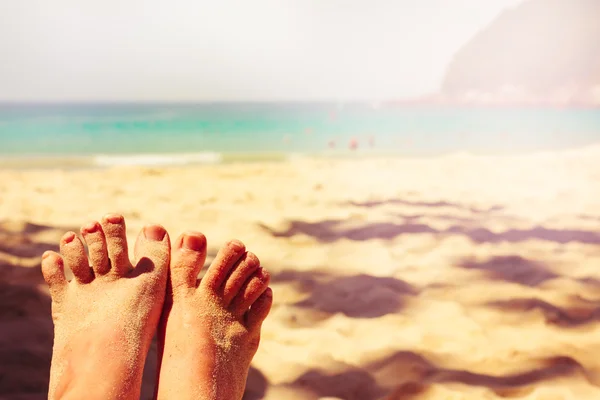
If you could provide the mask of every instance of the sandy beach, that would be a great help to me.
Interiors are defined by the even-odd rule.
[[[39,270],[42,251],[56,248],[62,234],[110,211],[124,214],[131,244],[144,223],[163,223],[173,238],[185,230],[200,230],[208,236],[210,261],[223,241],[239,237],[272,273],[275,304],[263,328],[263,338],[249,377],[245,399],[294,400],[333,399],[359,400],[378,399],[599,399],[600,391],[600,146],[576,150],[507,157],[460,155],[417,159],[299,160],[282,163],[258,163],[169,168],[126,167],[89,170],[0,170],[0,397],[8,399],[43,399],[46,395],[52,340],[49,297]],[[155,350],[148,357],[143,399],[151,398]]]

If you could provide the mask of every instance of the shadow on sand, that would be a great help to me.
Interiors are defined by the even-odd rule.
[[[458,203],[445,201],[428,202],[424,201],[414,201],[394,198],[378,201],[354,202],[349,202],[344,204],[358,207],[371,208],[384,205],[398,205],[414,207],[441,208],[452,208],[473,213],[474,214],[486,214],[504,210],[504,206],[497,205],[487,208],[479,208]]]
[[[13,399],[24,398],[46,398],[49,378],[49,369],[52,351],[53,333],[49,296],[40,289],[44,284],[38,262],[37,266],[23,266],[10,264],[7,260],[13,257],[38,258],[45,250],[56,250],[58,246],[37,242],[29,236],[53,228],[30,224],[14,226],[3,223],[0,226],[0,289],[0,396]]]
[[[35,257],[39,256],[46,250],[58,251],[58,245],[39,242],[31,239],[31,236],[47,231],[54,230],[52,227],[28,223],[21,224],[4,222],[0,222],[0,253],[5,253],[12,256],[19,257]]]
[[[512,255],[510,256],[500,256],[492,257],[484,261],[465,260],[458,264],[459,267],[483,271],[489,279],[499,280],[531,287],[537,287],[547,281],[558,278],[565,278],[591,288],[595,291],[600,289],[600,282],[596,277],[578,278],[572,278],[560,275],[554,272],[542,262],[530,260],[520,256]],[[567,306],[558,306],[536,297],[502,299],[486,303],[489,308],[517,314],[522,314],[537,311],[541,312],[547,324],[565,328],[573,328],[600,321],[600,301],[586,299],[579,294],[571,295],[571,303]]]
[[[539,311],[543,316],[546,323],[563,328],[575,328],[600,321],[600,302],[595,304],[576,302],[568,306],[558,306],[550,303],[538,298],[512,298],[512,299],[492,301],[486,304],[487,306],[506,312],[514,313],[520,315],[525,313]]]
[[[263,224],[258,225],[274,237],[288,238],[300,234],[310,236],[323,243],[330,243],[342,239],[347,239],[357,241],[365,241],[375,239],[393,239],[400,236],[410,234],[433,234],[442,236],[455,235],[462,235],[477,243],[494,243],[507,242],[516,243],[531,240],[537,240],[548,241],[560,244],[575,242],[587,244],[600,244],[600,236],[599,232],[569,229],[553,229],[539,226],[528,229],[511,229],[501,232],[495,232],[483,227],[472,228],[459,225],[452,226],[447,229],[439,230],[426,224],[406,222],[400,223],[388,222],[368,223],[357,226],[348,226],[347,221],[341,219],[337,220],[327,220],[316,222],[308,222],[295,220],[289,221],[287,229],[283,230],[276,230]]]
[[[518,255],[504,255],[500,256],[493,256],[485,260],[477,260],[469,256],[456,264],[456,267],[473,270],[478,270],[484,273],[488,278],[522,285],[530,287],[537,287],[548,281],[559,278],[566,279],[594,289],[596,291],[600,290],[600,278],[592,276],[578,277],[577,278],[558,274],[552,270],[552,268],[543,262],[529,259]]]
[[[297,286],[300,291],[309,295],[305,299],[294,304],[294,306],[313,311],[323,319],[335,314],[340,313],[352,318],[375,318],[401,311],[408,296],[414,296],[418,294],[418,290],[407,282],[389,277],[378,277],[365,274],[350,276],[338,276],[316,271],[302,271],[286,270],[272,275],[271,282],[276,283],[289,283]],[[302,325],[301,320],[296,322]],[[305,321],[309,323],[315,321]]]
[[[491,279],[501,280],[526,286],[532,287],[536,287],[545,282],[560,277],[547,266],[540,262],[535,261],[516,255],[500,256],[492,257],[484,261],[479,262],[472,259],[466,259],[457,265],[463,268],[483,271]]]
[[[531,390],[530,386],[544,381],[579,373],[588,376],[585,368],[573,358],[561,356],[551,357],[536,362],[536,367],[505,375],[496,375],[482,374],[465,370],[442,368],[418,353],[401,351],[360,368],[350,367],[344,372],[332,373],[316,370],[309,370],[288,386],[314,394],[317,397],[334,397],[349,400],[372,400],[384,398],[388,400],[408,400],[426,394],[431,384],[438,383],[458,383],[473,387],[486,388],[501,397],[522,396]]]
[[[248,375],[246,389],[242,400],[259,400],[263,399],[266,393],[269,384],[266,378],[257,368],[251,367]]]

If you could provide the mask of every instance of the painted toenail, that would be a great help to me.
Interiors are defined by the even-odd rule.
[[[201,251],[205,247],[206,241],[204,237],[202,236],[191,234],[185,234],[183,242],[183,246],[188,249],[195,251]]]
[[[229,245],[233,250],[240,251],[244,249],[244,244],[238,240],[236,239],[234,239],[229,242]]]
[[[162,241],[164,238],[166,234],[166,230],[161,226],[157,225],[149,225],[151,226],[146,226],[144,229],[144,234],[147,239],[158,241]]]
[[[88,224],[83,226],[83,230],[87,233],[92,233],[96,232],[98,228],[98,224],[96,222],[92,222]]]
[[[75,234],[73,232],[69,232],[64,235],[63,240],[65,244],[73,241],[75,237]]]
[[[116,214],[109,214],[104,217],[106,221],[115,224],[119,224],[123,222],[123,216]]]

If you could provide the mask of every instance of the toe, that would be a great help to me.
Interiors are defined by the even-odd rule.
[[[170,273],[171,283],[174,296],[181,290],[183,290],[196,287],[197,277],[206,259],[206,250],[207,242],[205,237],[202,233],[196,232],[187,232],[179,237],[175,243],[173,252]]]
[[[96,220],[82,227],[80,231],[88,247],[89,261],[96,276],[103,275],[107,273],[110,269],[106,239],[103,231],[100,225]]]
[[[108,257],[110,261],[111,274],[122,276],[126,275],[132,268],[128,255],[128,248],[127,243],[125,222],[122,215],[113,214],[109,214],[104,216],[101,224],[106,240],[108,252]]]
[[[168,267],[170,260],[170,240],[165,228],[159,225],[148,225],[139,233],[134,249],[135,257],[137,262],[133,272],[136,275],[147,273],[151,273],[158,276],[164,277],[165,282]]]
[[[83,244],[74,232],[67,232],[60,241],[60,249],[64,262],[65,266],[71,269],[76,280],[82,283],[89,283],[93,278],[92,271],[89,266],[88,258],[87,258]]]
[[[238,261],[245,253],[245,248],[244,244],[237,240],[231,240],[222,247],[213,261],[202,280],[201,285],[203,287],[214,292],[218,291],[224,283],[230,271]]]
[[[52,251],[46,251],[42,257],[41,268],[44,279],[48,285],[52,296],[60,292],[66,288],[67,282],[64,272],[64,260],[60,255]]]
[[[273,294],[272,289],[268,287],[251,306],[250,310],[247,312],[246,316],[247,326],[249,330],[259,330],[263,322],[269,313],[273,302]]]
[[[238,293],[244,284],[248,279],[260,266],[260,262],[254,253],[247,252],[233,268],[225,284],[223,295],[225,303],[227,306]]]
[[[233,300],[230,308],[235,315],[240,316],[244,315],[255,301],[264,293],[268,286],[270,281],[270,274],[263,268],[260,266],[244,284],[237,295]]]

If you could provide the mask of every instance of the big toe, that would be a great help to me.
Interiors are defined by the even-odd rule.
[[[205,237],[202,233],[196,232],[186,232],[179,237],[174,245],[170,272],[171,276],[171,283],[174,295],[182,290],[196,287],[197,277],[206,259],[206,254],[207,242]]]
[[[132,274],[139,275],[149,273],[161,276],[166,278],[166,274],[170,260],[170,240],[165,228],[159,225],[149,225],[144,227],[138,236],[134,250],[135,257],[137,262]]]

